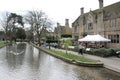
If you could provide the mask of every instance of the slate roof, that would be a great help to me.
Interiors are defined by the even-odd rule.
[[[118,3],[115,3],[111,5],[107,6],[103,8],[104,14],[104,20],[106,20],[116,18],[120,18],[120,2],[116,2]]]
[[[103,16],[104,20],[107,20],[116,18],[120,18],[120,1],[118,2],[104,7],[100,10],[101,9],[96,9],[96,10],[85,13],[84,14],[83,16],[85,16],[89,13],[92,12],[96,17],[97,13],[98,15],[100,11],[103,11]],[[73,22],[73,23],[77,21],[81,16],[81,15]]]

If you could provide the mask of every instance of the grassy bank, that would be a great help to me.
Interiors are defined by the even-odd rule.
[[[52,49],[50,49],[40,46],[38,46],[32,43],[29,44],[31,44],[37,48],[40,49],[45,52],[57,58],[62,59],[62,60],[67,62],[70,63],[82,66],[95,67],[103,67],[103,63],[99,62],[99,61],[87,58],[83,56],[76,55],[71,53],[67,53],[67,55],[65,52]]]
[[[0,41],[0,48],[5,46],[6,45],[10,43],[4,41]]]
[[[34,45],[36,44],[31,43],[32,45],[37,47],[43,50],[45,50],[49,52],[51,52],[56,55],[61,56],[65,58],[67,58],[73,60],[84,62],[97,63],[98,61],[91,59],[83,57],[85,56],[80,56],[69,53],[66,54],[65,52],[55,50],[46,48],[40,46]]]
[[[63,57],[66,58],[78,61],[85,62],[94,62],[94,63],[98,61],[96,61],[88,58],[82,57],[84,56],[79,56],[69,53],[67,53],[67,54],[61,51],[58,51],[50,49],[51,50],[47,49],[49,51],[55,54]]]

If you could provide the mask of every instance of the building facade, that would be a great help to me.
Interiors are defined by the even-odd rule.
[[[80,37],[81,38],[88,34],[99,34],[104,37],[107,38],[111,39],[111,42],[107,45],[110,47],[116,47],[116,48],[120,47],[120,12],[119,14],[120,10],[120,2],[118,2],[114,4],[104,7],[103,6],[103,0],[99,0],[99,9],[92,11],[90,10],[89,12],[85,13],[84,12],[84,8],[81,8],[81,14],[72,24],[72,37],[76,39],[77,41]]]
[[[61,26],[58,22],[57,25],[57,27],[55,27],[54,32],[58,38],[61,38],[61,35],[65,34],[72,35],[72,33],[71,29],[69,25],[69,19],[65,19],[65,26]]]
[[[65,26],[61,26],[58,22],[57,24],[57,27],[55,27],[54,32],[56,36],[56,37],[61,38],[61,35],[65,33]]]

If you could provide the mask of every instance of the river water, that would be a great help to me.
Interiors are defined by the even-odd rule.
[[[58,59],[51,56],[43,52],[32,46],[27,43],[18,43],[11,46],[7,46],[3,48],[0,49],[0,80],[120,80],[120,75],[119,75],[116,73],[108,70],[104,68],[86,67],[79,66],[73,65],[70,64]]]

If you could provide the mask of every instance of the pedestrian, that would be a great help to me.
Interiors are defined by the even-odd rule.
[[[81,43],[80,45],[79,43],[79,54],[83,55],[83,48],[84,48]]]
[[[81,47],[79,50],[79,54],[83,55],[83,49]]]

